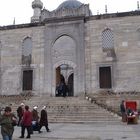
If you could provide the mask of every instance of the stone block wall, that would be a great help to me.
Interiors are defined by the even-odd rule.
[[[104,18],[105,19],[96,20],[91,18],[85,25],[85,50],[86,58],[85,56],[86,63],[85,61],[86,69],[86,89],[87,93],[93,93],[99,90],[100,90],[99,85],[99,74],[98,70],[99,66],[103,66],[110,65],[112,68],[112,89],[115,91],[140,91],[139,82],[140,84],[140,72],[139,74],[140,66],[140,43],[139,38],[140,40],[140,35],[139,26],[140,16],[125,16],[127,17]],[[110,61],[104,54],[102,48],[102,32],[108,28],[113,32],[114,38],[114,48],[116,56],[116,60],[114,61]]]
[[[23,40],[27,37],[31,37],[32,42],[33,46],[32,51],[32,60],[31,69],[33,69],[34,76],[35,75],[36,75],[33,80],[34,80],[33,85],[33,90],[36,91],[36,90],[42,92],[42,88],[44,87],[43,82],[43,77],[44,77],[43,73],[44,62],[44,58],[43,53],[44,55],[44,48],[43,50],[44,44],[44,42],[42,26],[34,28],[35,27],[29,28],[24,28],[10,29],[2,30],[0,31],[1,53],[0,65],[1,71],[1,92],[0,94],[3,95],[13,95],[20,94],[22,91],[22,72],[25,67],[26,66],[23,66],[21,62],[22,56],[22,52]]]

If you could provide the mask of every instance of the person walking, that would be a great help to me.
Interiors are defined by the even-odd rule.
[[[48,117],[46,109],[46,105],[45,107],[44,105],[41,111],[40,120],[39,125],[40,123],[40,131],[42,127],[45,126],[47,132],[50,132],[50,130],[48,126]]]
[[[32,121],[32,114],[29,110],[29,105],[28,107],[26,104],[25,109],[21,123],[21,136],[18,138],[24,138],[25,130],[26,128],[27,130],[27,137],[25,138],[30,138],[31,137],[31,133]]]
[[[37,132],[41,133],[39,125],[39,117],[37,109],[39,107],[35,106],[34,105],[32,112],[32,127],[33,131],[39,131]]]
[[[17,119],[13,113],[12,114],[12,110],[11,107],[8,106],[6,107],[5,108],[3,116],[2,114],[0,114],[0,118],[1,132],[3,140],[12,140],[13,133],[14,131],[14,127],[16,123]]]
[[[25,107],[24,103],[21,103],[19,107],[17,109],[18,122],[18,124],[16,125],[20,126],[21,120],[23,116],[24,111],[24,107]]]

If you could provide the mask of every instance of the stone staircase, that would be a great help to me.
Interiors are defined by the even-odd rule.
[[[44,95],[42,96],[33,96],[31,99],[24,101],[24,103],[30,106],[30,110],[32,110],[33,106],[37,105],[38,107],[38,112],[40,112],[41,108],[45,105],[47,106],[48,118],[49,122],[56,123],[56,122],[71,123],[87,123],[98,122],[112,122],[116,123],[120,122],[119,118],[113,114],[104,109],[96,104],[92,103],[85,99],[85,97],[49,97]]]
[[[119,114],[117,115],[121,116],[120,108],[120,105],[122,101],[122,100],[129,101],[136,101],[137,103],[137,111],[140,112],[140,92],[117,92],[119,93],[115,92],[107,91],[103,91],[98,93],[93,94],[89,94],[87,95],[88,99],[89,99],[93,102],[100,106],[102,106],[102,108],[106,108],[108,111],[113,112],[116,114]]]

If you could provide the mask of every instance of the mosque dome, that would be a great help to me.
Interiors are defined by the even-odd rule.
[[[67,0],[65,1],[61,4],[60,4],[56,10],[65,9],[76,9],[80,7],[82,5],[84,5],[82,3],[76,0]]]

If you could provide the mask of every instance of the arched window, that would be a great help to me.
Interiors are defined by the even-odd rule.
[[[106,29],[102,32],[102,47],[103,51],[107,53],[107,56],[112,57],[115,55],[114,48],[114,36],[112,31],[108,28]]]
[[[103,50],[106,50],[114,48],[114,43],[113,32],[109,29],[108,28],[106,29],[102,32],[102,44]]]
[[[31,62],[32,52],[32,42],[31,38],[28,37],[24,39],[23,42],[22,55],[22,64],[25,65],[30,66]]]

